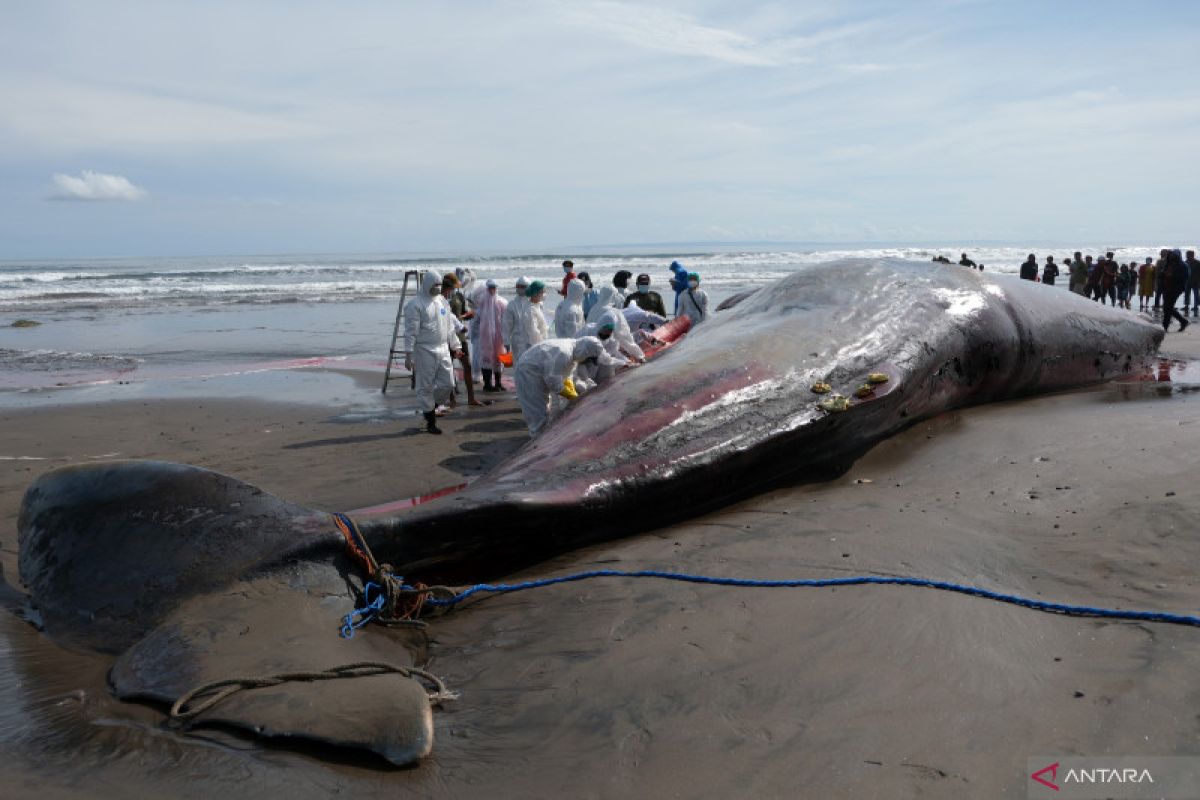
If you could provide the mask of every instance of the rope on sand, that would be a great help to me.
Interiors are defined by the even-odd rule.
[[[1048,602],[961,584],[911,577],[861,576],[821,579],[763,580],[708,576],[652,570],[628,571],[606,569],[583,572],[558,577],[512,584],[477,584],[447,597],[426,596],[423,604],[433,607],[451,607],[475,595],[509,593],[596,578],[647,578],[710,585],[749,588],[816,588],[870,585],[893,585],[926,588],[965,594],[1045,612],[1074,616],[1166,623],[1200,627],[1200,617],[1166,612],[1115,609]],[[423,588],[404,586],[402,592],[412,594],[445,589],[441,587]]]
[[[232,678],[206,683],[184,694],[173,704],[169,716],[173,722],[188,723],[237,692],[258,688],[272,687],[291,682],[310,682],[393,674],[398,674],[407,678],[424,680],[434,688],[429,694],[430,703],[456,699],[456,695],[448,690],[444,682],[434,674],[418,668],[398,666],[383,662],[373,662],[367,661],[336,666],[323,671],[283,673],[271,676]]]

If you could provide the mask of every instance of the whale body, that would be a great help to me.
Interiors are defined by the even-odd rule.
[[[1162,329],[1137,316],[1041,284],[951,267],[894,260],[851,260],[809,267],[757,291],[700,325],[660,359],[625,374],[609,388],[581,400],[565,417],[466,491],[397,523],[388,519],[367,524],[370,543],[406,574],[420,573],[477,574],[480,567],[503,570],[542,558],[548,553],[687,518],[783,484],[832,478],[872,445],[915,422],[957,407],[1105,381],[1143,368],[1163,338]],[[854,401],[844,413],[825,413],[811,388],[821,382]],[[873,372],[889,379],[861,401],[851,397]]]
[[[1164,332],[1138,316],[1034,283],[941,265],[889,260],[853,260],[807,267],[712,315],[675,346],[578,401],[547,430],[465,490],[400,517],[359,519],[360,528],[376,557],[410,579],[488,578],[565,550],[684,519],[779,485],[832,478],[875,443],[922,419],[956,407],[1099,382],[1138,371],[1155,354]],[[26,493],[18,521],[21,577],[51,637],[116,655],[110,682],[119,697],[171,702],[199,684],[236,675],[323,669],[355,660],[420,664],[424,644],[410,631],[372,633],[344,642],[333,633],[364,583],[329,515],[281,500],[229,477],[194,467],[153,462],[113,462],[64,468],[41,476]],[[304,738],[371,750],[400,765],[428,754],[434,733],[425,692],[415,681],[392,674],[312,685],[290,684],[256,691],[241,702],[225,701],[200,718],[269,736]],[[822,382],[849,398],[874,372],[888,379],[841,412],[824,411],[812,387]]]

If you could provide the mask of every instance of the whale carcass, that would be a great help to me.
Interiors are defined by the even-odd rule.
[[[811,266],[759,290],[698,326],[685,340],[578,402],[554,425],[469,488],[402,517],[358,520],[374,555],[411,579],[484,578],[543,559],[556,552],[684,519],[781,484],[831,478],[880,439],[949,408],[1103,381],[1138,370],[1156,352],[1163,330],[1134,315],[1041,285],[944,266],[887,260],[856,260]],[[26,493],[19,519],[21,577],[51,637],[115,654],[110,680],[119,697],[171,702],[198,684],[233,676],[319,669],[354,661],[420,664],[422,642],[409,631],[385,631],[344,642],[334,633],[352,598],[362,595],[363,579],[330,515],[280,500],[236,480],[198,468],[150,462],[118,462],[61,469],[39,478]],[[375,751],[394,763],[411,763],[430,751],[433,727],[425,692],[415,681],[392,674],[317,685],[289,684],[257,690],[212,708],[201,720],[236,726],[267,736],[305,738]],[[844,411],[825,410],[812,388],[821,384],[853,399]]]

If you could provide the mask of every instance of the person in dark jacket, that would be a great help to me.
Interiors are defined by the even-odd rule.
[[[632,303],[645,311],[657,314],[663,317],[667,316],[662,298],[658,293],[650,289],[651,279],[649,274],[643,273],[636,278],[636,292],[632,293],[625,299],[624,306],[628,306]]]
[[[1118,271],[1117,264],[1113,258],[1112,253],[1108,253],[1105,258],[1100,260],[1099,264],[1100,282],[1100,303],[1105,304],[1106,297],[1113,307],[1117,305],[1116,282]]]
[[[1047,256],[1045,266],[1044,264],[1042,275],[1042,283],[1049,286],[1053,286],[1056,282],[1056,278],[1059,274],[1059,269],[1054,260],[1054,256]]]
[[[1038,266],[1037,259],[1035,254],[1029,254],[1028,259],[1020,266],[1020,278],[1026,280],[1037,281],[1038,273]]]
[[[1194,251],[1188,249],[1185,260],[1189,274],[1188,288],[1185,293],[1184,314],[1188,309],[1188,298],[1190,295],[1192,304],[1191,312],[1194,317],[1200,314],[1200,262],[1195,257]]]
[[[1188,267],[1180,251],[1175,250],[1166,251],[1162,280],[1163,300],[1163,323],[1164,331],[1169,330],[1169,326],[1172,316],[1179,321],[1179,332],[1183,332],[1189,324],[1187,319],[1175,309],[1175,304],[1188,285]]]

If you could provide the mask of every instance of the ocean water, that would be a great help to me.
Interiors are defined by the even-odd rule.
[[[599,286],[607,285],[616,271],[647,272],[669,303],[669,263],[676,258],[699,274],[713,304],[735,293],[772,282],[803,266],[853,257],[888,257],[928,262],[937,254],[956,260],[964,250],[991,272],[1014,275],[1029,252],[1061,260],[1076,249],[1095,254],[1111,248],[1119,261],[1142,260],[1163,246],[954,246],[736,248],[696,246],[616,249],[555,254],[427,255],[325,255],[18,261],[0,261],[0,406],[8,394],[87,386],[165,384],[244,374],[325,367],[383,371],[405,273],[414,270],[450,271],[459,266],[471,268],[481,278],[496,278],[507,296],[517,276],[526,275],[557,287],[562,275],[561,261],[568,257]],[[545,310],[552,312],[558,298],[550,291]],[[21,319],[36,322],[35,326],[13,327]]]

